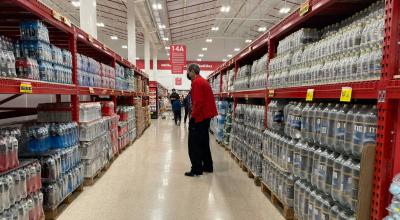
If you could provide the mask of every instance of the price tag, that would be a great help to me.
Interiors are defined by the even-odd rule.
[[[64,24],[70,27],[72,27],[71,21],[67,18],[65,17],[63,17],[63,20]]]
[[[303,16],[309,12],[310,10],[310,0],[308,0],[306,1],[300,5],[299,11],[299,15],[302,16]]]
[[[89,88],[89,92],[90,94],[94,94],[95,93],[94,88],[90,87]]]
[[[52,10],[52,14],[53,18],[54,18],[59,21],[63,21],[62,18],[61,14],[54,10]]]
[[[103,89],[102,94],[106,94],[107,92],[107,90],[105,89]]]
[[[31,83],[27,82],[21,82],[20,87],[20,93],[24,93],[31,94],[32,92],[32,87]]]
[[[306,101],[313,101],[313,97],[314,89],[308,89],[307,92],[306,97]]]
[[[121,91],[121,95],[124,95],[124,91],[122,89]]]
[[[111,95],[114,95],[114,90],[112,90],[111,93]]]
[[[245,95],[245,100],[248,100],[249,96],[248,98],[248,95]]]
[[[274,97],[274,90],[269,90],[268,93],[268,97]]]
[[[92,43],[94,42],[93,37],[90,35],[88,35],[88,41]]]
[[[350,87],[342,87],[341,95],[340,100],[342,102],[350,102],[352,97],[352,88]]]

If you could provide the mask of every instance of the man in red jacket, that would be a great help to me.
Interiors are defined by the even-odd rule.
[[[191,96],[192,100],[192,112],[189,124],[189,134],[188,141],[189,155],[192,165],[191,171],[185,173],[186,176],[195,176],[202,175],[203,172],[213,172],[213,163],[210,149],[209,138],[209,134],[210,120],[218,114],[212,90],[207,80],[200,76],[200,67],[196,64],[189,64],[187,71],[187,76],[192,82]]]

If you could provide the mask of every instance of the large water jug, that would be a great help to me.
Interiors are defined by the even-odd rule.
[[[334,108],[331,109],[328,114],[328,132],[327,145],[328,149],[333,150],[334,150],[336,134],[336,127],[338,115],[338,113],[342,107],[342,105],[340,104],[336,104]]]
[[[345,136],[346,130],[346,116],[349,110],[350,105],[344,104],[339,110],[337,113],[335,129],[336,129],[335,134],[334,143],[334,150],[339,153],[344,153]]]
[[[370,146],[374,147],[376,144],[377,120],[377,110],[375,104],[371,110],[369,106],[363,106],[359,112],[355,115],[355,119],[353,135],[352,153],[355,157],[360,158],[364,148]]]
[[[347,112],[346,119],[346,126],[345,140],[344,151],[346,155],[351,155],[353,138],[354,123],[355,115],[360,109],[360,106],[356,104]]]
[[[328,144],[328,137],[329,121],[328,117],[329,113],[332,109],[333,108],[333,104],[332,103],[328,103],[328,105],[323,109],[321,117],[321,122],[320,127],[321,127],[320,132],[320,136],[318,139],[320,140],[319,144],[326,147]]]

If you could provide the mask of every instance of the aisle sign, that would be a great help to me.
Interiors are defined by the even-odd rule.
[[[175,85],[180,86],[178,85],[182,85],[182,78],[181,77],[177,77],[176,79],[175,77]]]
[[[342,102],[349,102],[351,101],[352,93],[352,88],[350,87],[342,87],[341,95],[340,100]]]
[[[308,89],[307,92],[306,97],[306,101],[313,101],[313,97],[314,89]]]
[[[26,93],[31,94],[32,92],[32,86],[30,82],[21,82],[20,87],[20,93]]]
[[[310,10],[310,0],[308,0],[306,1],[300,5],[299,11],[299,15],[302,16],[303,16],[309,12]]]
[[[183,74],[183,70],[185,65],[186,65],[186,46],[184,45],[171,45],[170,48],[170,58],[171,70],[172,74]]]

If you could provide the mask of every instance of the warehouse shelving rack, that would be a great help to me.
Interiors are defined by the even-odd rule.
[[[0,78],[0,94],[15,94],[7,98],[0,101],[0,105],[5,103],[22,95],[39,94],[56,95],[56,101],[61,103],[61,95],[70,95],[72,107],[71,110],[73,121],[79,121],[79,95],[90,95],[92,98],[96,96],[109,96],[117,107],[117,98],[124,97],[130,100],[129,103],[134,103],[134,97],[143,97],[143,104],[147,104],[147,94],[143,91],[133,92],[107,88],[89,87],[79,86],[77,76],[77,52],[89,56],[98,61],[114,67],[117,63],[125,67],[133,69],[135,73],[135,77],[142,79],[142,88],[145,88],[149,82],[148,75],[135,66],[102,43],[74,25],[65,17],[36,0],[0,0],[0,34],[15,39],[20,36],[19,25],[21,21],[30,19],[43,21],[49,30],[50,42],[58,47],[69,50],[72,55],[72,85],[16,78]],[[0,108],[0,110],[10,110],[7,112],[2,112],[1,118],[7,118],[37,114],[36,108]],[[21,83],[31,83],[31,92],[27,94],[20,91]]]
[[[375,165],[371,206],[371,219],[380,220],[387,215],[387,207],[392,199],[388,190],[393,177],[400,172],[400,160],[395,158],[400,156],[400,79],[399,61],[400,57],[400,0],[385,0],[385,33],[383,49],[382,72],[380,80],[333,84],[277,89],[272,90],[266,88],[264,93],[260,91],[249,91],[231,92],[229,96],[245,98],[259,98],[260,94],[265,94],[266,107],[271,99],[288,98],[305,100],[308,89],[314,89],[313,98],[318,100],[327,99],[334,99],[339,100],[343,87],[352,87],[352,99],[369,100],[376,102],[378,109],[378,120],[377,143],[375,155]],[[375,1],[371,0],[358,1],[322,0],[309,0],[304,4],[309,6],[308,13],[301,15],[299,8],[274,26],[234,57],[222,65],[208,77],[214,77],[225,72],[228,67],[235,65],[236,74],[240,63],[244,62],[243,59],[250,61],[253,54],[259,53],[260,47],[268,47],[268,50],[263,49],[264,54],[268,52],[270,60],[275,56],[278,42],[291,33],[303,27],[319,27],[336,22],[354,13]],[[217,97],[223,97],[222,92],[216,94]]]
[[[151,117],[156,120],[161,113],[162,115],[161,108],[159,101],[159,98],[162,98],[166,96],[167,90],[162,84],[156,81],[150,81],[149,84],[149,99],[155,98],[156,99],[155,102],[156,110],[155,112],[151,111]]]

